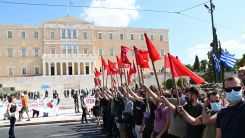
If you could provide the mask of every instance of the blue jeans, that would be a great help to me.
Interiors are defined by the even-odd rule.
[[[14,130],[16,119],[15,117],[11,117],[10,119],[10,123],[9,136],[11,138],[15,138],[15,135]]]

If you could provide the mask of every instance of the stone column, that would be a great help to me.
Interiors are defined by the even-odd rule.
[[[57,67],[57,62],[54,62],[54,73],[56,77],[57,75],[57,70],[58,72]]]
[[[83,62],[84,67],[83,65],[84,71],[84,75],[86,75],[86,62]]]
[[[46,76],[46,62],[43,62],[43,76]]]
[[[51,75],[51,62],[48,62],[48,69],[49,73],[48,71],[50,77]]]
[[[60,75],[63,75],[63,62],[60,62]]]
[[[69,75],[68,64],[70,62],[66,62],[66,75]]]
[[[78,75],[80,75],[80,62],[76,63],[78,64]]]

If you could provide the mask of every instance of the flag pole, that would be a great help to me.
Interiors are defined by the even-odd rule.
[[[144,85],[144,78],[143,69],[141,67],[140,70],[142,82]]]
[[[104,68],[102,64],[102,77],[103,83],[102,81],[103,85],[102,91],[104,94]]]
[[[162,95],[162,91],[160,85],[157,75],[154,62],[151,60],[152,62],[152,64],[154,72],[156,79],[158,87],[160,94],[161,95]]]
[[[126,68],[124,66],[124,74],[125,78],[125,82],[128,86],[127,80],[126,73]]]
[[[139,63],[138,62],[136,50],[137,49],[134,45],[134,50],[136,63],[138,75],[139,82],[140,84],[141,80],[142,74],[140,76]]]
[[[168,57],[169,59],[171,72],[174,85],[174,86],[176,90],[176,94],[177,100],[178,105],[180,105],[179,93],[177,89],[176,89],[177,87],[175,80],[174,74],[172,73],[174,73],[173,70],[173,65],[172,60],[170,56],[171,56],[169,52],[168,55]]]
[[[107,73],[106,76],[106,87],[107,87],[108,75]],[[107,70],[107,72],[108,72],[108,71]]]
[[[117,74],[116,75],[117,80],[118,88],[119,86],[119,80]]]
[[[164,87],[166,87],[166,62],[167,58],[165,54],[164,56],[165,61],[164,64]]]

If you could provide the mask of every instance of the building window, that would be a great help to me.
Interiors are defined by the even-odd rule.
[[[40,75],[40,71],[39,67],[35,67],[34,71],[35,75]]]
[[[39,48],[34,48],[34,55],[35,57],[39,57]]]
[[[83,51],[84,54],[88,54],[88,48],[84,48]]]
[[[23,67],[22,69],[21,67],[21,71],[22,75],[27,75],[27,68]]]
[[[34,32],[34,38],[37,39],[39,38],[39,32]]]
[[[8,57],[13,57],[13,49],[9,48],[7,50]]]
[[[160,42],[161,41],[163,41],[163,35],[159,35]]]
[[[150,36],[151,41],[152,40],[154,40],[154,35],[152,33]]]
[[[27,52],[26,48],[22,48],[21,51],[21,55],[22,57],[26,57],[27,56]]]
[[[66,54],[66,46],[64,44],[62,47],[62,54]]]
[[[100,31],[98,34],[98,39],[102,39],[103,37],[103,35]]]
[[[7,36],[9,38],[13,38],[13,32],[12,31],[8,31]]]
[[[114,50],[112,49],[110,49],[110,56],[114,56]]]
[[[141,40],[144,40],[144,34],[142,32],[141,36]]]
[[[99,49],[99,56],[102,56],[103,52],[103,50],[101,49]]]
[[[75,28],[73,31],[73,38],[76,39],[77,38],[77,34]]]
[[[162,49],[160,50],[161,56],[164,56],[164,49]]]
[[[65,39],[66,37],[66,30],[64,29],[62,29],[62,39]]]
[[[13,68],[8,68],[8,74],[9,76],[13,76]]]
[[[73,47],[73,52],[74,54],[78,54],[78,47],[79,46],[75,45]]]
[[[68,54],[72,54],[72,46],[70,45],[68,45]]]
[[[55,48],[51,48],[51,54],[56,54],[56,49]]]
[[[88,39],[88,33],[87,32],[83,32],[83,37],[84,39]]]
[[[21,32],[21,38],[24,39],[26,38],[26,32]]]
[[[123,40],[124,38],[124,34],[122,33],[120,33],[120,40]]]
[[[68,29],[68,38],[71,39],[71,29]]]
[[[50,32],[51,38],[52,39],[56,38],[55,37],[55,33],[56,32],[52,31]]]
[[[130,34],[130,40],[134,40],[134,34]]]
[[[109,39],[112,40],[113,38],[113,33],[111,31],[109,34]]]

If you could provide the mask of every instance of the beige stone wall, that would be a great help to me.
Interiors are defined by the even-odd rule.
[[[168,30],[162,29],[131,28],[100,27],[96,26],[85,21],[73,18],[68,16],[58,19],[51,20],[50,22],[44,22],[43,26],[31,25],[0,25],[0,76],[8,76],[8,69],[9,67],[13,68],[13,76],[23,76],[21,73],[21,68],[26,66],[27,70],[27,76],[35,76],[34,71],[35,66],[40,68],[41,75],[43,66],[42,61],[42,54],[51,54],[51,48],[55,48],[56,54],[61,54],[62,52],[61,46],[65,44],[75,44],[79,46],[78,51],[79,54],[83,54],[85,48],[88,49],[88,54],[94,54],[96,57],[96,62],[95,66],[99,68],[101,65],[101,60],[99,54],[99,49],[103,49],[103,54],[104,58],[109,59],[116,61],[115,56],[120,54],[120,46],[125,45],[132,48],[134,45],[141,49],[147,49],[146,46],[145,40],[141,40],[141,34],[147,33],[149,38],[151,34],[154,34],[154,38],[153,42],[159,51],[159,54],[161,49],[164,49],[164,54],[169,53]],[[61,39],[61,28],[72,29],[77,29],[77,39]],[[163,59],[156,62],[156,67],[158,72],[163,66]],[[27,51],[27,57],[21,57],[21,49],[26,47]],[[7,38],[7,30],[13,31],[13,38],[11,39]],[[34,48],[39,48],[40,55],[37,57],[34,56]],[[11,48],[13,51],[13,57],[8,57],[8,48]],[[35,31],[39,32],[39,39],[34,38],[34,33]],[[21,32],[26,32],[26,38],[24,39],[21,38]],[[100,32],[104,34],[102,39],[98,39],[98,33]],[[135,58],[131,51],[128,56],[131,60]],[[124,33],[124,40],[120,40],[120,33]],[[114,55],[110,57],[110,49],[114,49]],[[130,35],[132,32],[134,35],[134,40],[130,40]],[[88,38],[84,40],[84,32],[87,32]],[[51,34],[52,30],[55,34],[55,38],[51,38]],[[109,33],[113,33],[113,37],[111,40],[109,37]],[[160,36],[158,35],[163,35],[163,41],[160,41]],[[58,63],[58,74],[60,74],[60,67]],[[82,65],[81,68],[81,75],[84,71]],[[75,72],[77,72],[77,64],[75,64]],[[62,72],[66,72],[66,68],[64,67]]]
[[[0,28],[0,76],[8,76],[8,67],[13,68],[13,75],[16,76],[22,76],[21,73],[21,67],[27,67],[27,75],[25,76],[29,76],[34,74],[34,68],[36,67],[40,67],[40,73],[41,71],[41,56],[43,52],[43,41],[42,43],[43,37],[42,28],[38,26],[18,25],[1,25]],[[21,49],[26,47],[27,51],[27,56],[22,58],[21,53]],[[34,51],[35,47],[39,49],[39,56],[37,57],[34,56]],[[7,38],[7,32],[12,30],[13,34],[13,38]],[[13,53],[13,57],[8,57],[8,49],[12,49]],[[34,38],[34,33],[35,31],[39,32],[39,37],[38,39]],[[26,38],[25,39],[21,38],[21,32],[25,32],[26,36]]]

